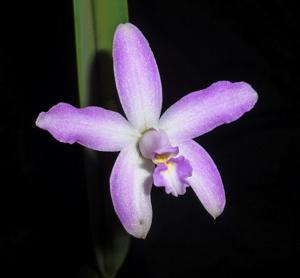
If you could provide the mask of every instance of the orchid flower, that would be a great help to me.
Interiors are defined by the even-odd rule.
[[[58,141],[71,144],[78,143],[88,148],[99,151],[114,152],[120,151],[112,170],[110,180],[110,191],[115,211],[124,227],[128,233],[138,238],[145,238],[150,228],[152,220],[151,190],[153,185],[157,187],[164,187],[166,193],[171,194],[176,197],[185,193],[187,187],[191,187],[208,213],[215,218],[221,214],[225,205],[225,196],[224,189],[218,169],[209,154],[197,143],[193,139],[223,124],[235,121],[254,106],[258,98],[257,94],[250,85],[244,82],[232,83],[228,81],[221,81],[214,83],[208,88],[190,93],[182,98],[165,111],[161,117],[162,99],[162,87],[159,72],[155,59],[147,41],[139,29],[130,23],[118,25],[114,36],[113,47],[113,59],[115,80],[118,93],[127,120],[119,113],[99,107],[76,108],[66,103],[60,103],[54,106],[47,112],[41,112],[36,121],[37,126],[48,131]]]

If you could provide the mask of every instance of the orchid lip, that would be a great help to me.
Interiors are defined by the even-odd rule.
[[[179,148],[172,146],[166,133],[162,130],[149,129],[149,130],[145,132],[139,142],[139,148],[142,156],[152,161],[156,166],[153,173],[153,177],[154,185],[158,187],[165,187],[166,193],[171,194],[176,197],[185,193],[188,186],[187,178],[192,175],[192,168],[189,162],[185,157],[181,156],[177,157],[179,153]]]
[[[171,194],[176,197],[185,194],[186,189],[189,185],[186,179],[192,176],[192,168],[189,161],[183,156],[172,158],[167,161],[163,163],[158,164],[154,171],[153,175],[154,185],[158,187],[164,187],[167,194]]]

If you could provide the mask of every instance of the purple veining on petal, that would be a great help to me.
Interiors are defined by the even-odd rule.
[[[182,156],[178,157],[169,159],[166,163],[161,163],[156,167],[154,171],[153,176],[154,185],[158,187],[164,187],[167,194],[171,194],[174,196],[183,195],[186,191],[186,187],[188,187],[187,178],[192,175],[192,168],[188,160]]]
[[[228,81],[219,81],[207,88],[187,95],[182,98],[166,110],[166,111],[162,116],[159,123],[159,128],[165,130],[169,137],[171,143],[176,144],[199,136],[215,128],[220,125],[234,121],[241,117],[246,112],[252,109],[258,99],[258,95],[250,85],[244,82],[240,82],[232,83]]]
[[[48,112],[41,112],[36,121],[36,125],[40,128],[46,130],[51,133],[52,136],[60,142],[72,144],[76,142],[91,149],[102,151],[119,151],[127,145],[137,141],[139,134],[129,123],[125,118],[118,113],[98,107],[76,108],[69,104],[65,103],[59,103],[51,108]]]
[[[162,101],[162,92],[160,76],[154,56],[147,41],[139,29],[130,23],[120,24],[115,32],[113,46],[113,56],[115,80],[121,104],[128,120],[132,123],[132,125],[141,131],[157,126],[161,111]]]

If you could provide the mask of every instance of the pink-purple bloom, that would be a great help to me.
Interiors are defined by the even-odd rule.
[[[207,211],[215,218],[221,214],[225,205],[225,194],[221,178],[217,168],[209,154],[197,143],[193,139],[223,124],[235,121],[254,106],[258,98],[257,94],[250,85],[244,82],[232,83],[228,81],[220,81],[213,84],[208,88],[188,94],[175,103],[160,116],[162,104],[162,87],[159,73],[155,59],[147,41],[139,29],[130,23],[119,25],[115,33],[113,45],[113,56],[115,80],[121,104],[125,113],[127,120],[119,113],[99,107],[76,108],[69,104],[61,103],[54,106],[47,112],[40,113],[36,122],[37,126],[48,131],[60,142],[72,144],[76,142],[86,147],[99,151],[121,151],[111,172],[110,183],[111,196],[115,210],[121,222],[128,233],[139,238],[145,238],[150,228],[152,220],[152,208],[150,195],[153,184],[158,187],[164,187],[166,192],[176,197],[185,193],[188,186],[192,188]]]

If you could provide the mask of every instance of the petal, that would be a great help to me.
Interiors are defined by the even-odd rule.
[[[130,23],[119,25],[115,33],[113,45],[113,54],[114,70],[117,88],[120,100],[125,113],[128,119],[133,125],[141,131],[157,126],[158,120],[160,115],[162,103],[162,92],[160,76],[154,56],[147,41],[139,29]]]
[[[167,132],[168,136],[173,144],[197,137],[211,130],[220,125],[234,121],[240,117],[246,112],[252,109],[256,102],[258,97],[257,94],[249,84],[242,82],[233,83],[226,81],[220,81],[213,84],[206,89],[191,93],[182,98],[168,109],[162,116],[160,120],[159,127]]]
[[[136,145],[132,145],[123,149],[120,153],[114,165],[110,179],[110,187],[113,204],[116,212],[121,222],[128,233],[138,238],[145,238],[150,228],[152,220],[152,209],[150,195],[152,184],[152,180],[153,164],[150,160],[146,160],[141,157],[137,149]]]
[[[190,163],[193,170],[192,176],[186,179],[193,189],[203,205],[208,212],[215,218],[219,216],[222,212],[224,208],[225,204],[225,194],[222,181],[219,173],[217,168],[212,159],[209,155],[199,144],[192,140],[186,142],[179,145],[180,154],[184,156]]]
[[[61,142],[72,144],[76,142],[89,148],[100,151],[118,151],[130,143],[137,141],[139,134],[126,120],[125,118],[118,113],[98,107],[89,107],[78,109],[67,103],[59,103],[51,108],[48,112],[41,112],[36,121],[37,126],[50,132],[54,138]]]

